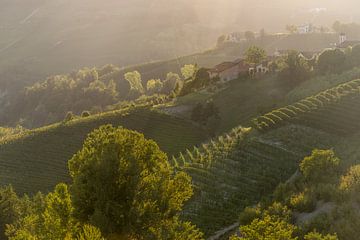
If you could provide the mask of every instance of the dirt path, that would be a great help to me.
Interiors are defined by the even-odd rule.
[[[217,240],[221,238],[223,236],[231,231],[232,231],[239,227],[239,223],[237,222],[232,225],[225,228],[216,232],[213,236],[210,237],[206,240]]]

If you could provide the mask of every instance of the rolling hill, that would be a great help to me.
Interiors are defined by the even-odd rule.
[[[16,135],[0,143],[0,179],[1,185],[8,184],[12,184],[19,193],[34,193],[38,191],[46,192],[50,190],[59,182],[69,181],[67,166],[67,161],[80,149],[85,138],[94,129],[105,124],[111,124],[115,126],[121,126],[144,133],[147,138],[154,139],[161,147],[166,152],[170,155],[175,154],[191,146],[199,144],[204,141],[207,137],[205,132],[191,123],[156,111],[143,108],[138,109],[117,111],[104,114],[91,116],[86,118],[76,119],[66,123],[60,123],[26,132],[20,135]]]

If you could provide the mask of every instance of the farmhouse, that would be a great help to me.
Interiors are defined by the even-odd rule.
[[[249,70],[250,66],[246,63],[244,59],[240,59],[233,62],[224,62],[218,65],[217,65],[208,71],[210,76],[210,78],[214,78],[218,77],[220,80],[224,82],[232,80],[237,78],[242,74],[247,74]]]

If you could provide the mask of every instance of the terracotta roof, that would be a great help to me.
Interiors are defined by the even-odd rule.
[[[235,62],[224,62],[222,63],[217,65],[213,68],[208,71],[212,72],[216,72],[219,73],[224,71],[237,65],[237,63]]]

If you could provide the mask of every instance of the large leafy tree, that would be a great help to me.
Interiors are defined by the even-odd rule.
[[[234,236],[229,239],[234,240],[270,240],[274,239],[285,240],[297,240],[298,238],[294,236],[297,228],[293,225],[275,215],[266,214],[261,218],[257,218],[252,221],[251,224],[242,226],[240,228],[241,238]]]
[[[265,60],[267,55],[265,50],[259,47],[255,46],[252,46],[246,50],[245,54],[246,62],[250,64],[258,64]]]
[[[302,173],[307,181],[316,183],[323,182],[328,182],[332,180],[338,173],[339,169],[340,159],[336,157],[333,150],[323,150],[315,149],[310,156],[304,158],[300,164],[300,169]]]
[[[338,49],[328,49],[330,50],[325,50],[318,58],[317,65],[318,71],[323,74],[332,73],[339,73],[344,70],[346,57],[345,53],[342,50]]]
[[[73,179],[72,192],[75,215],[80,221],[89,222],[98,227],[104,232],[111,235],[117,235],[137,239],[201,239],[202,235],[191,224],[179,221],[178,216],[184,204],[193,194],[190,177],[183,172],[174,173],[168,162],[166,154],[162,152],[154,141],[145,139],[143,135],[136,132],[107,125],[92,132],[86,140],[83,147],[69,162],[70,175]]]
[[[197,66],[192,64],[188,64],[184,65],[181,69],[181,73],[185,80],[192,78],[195,72],[196,72]]]
[[[141,75],[138,71],[134,71],[132,72],[127,72],[124,76],[125,80],[130,84],[130,89],[129,98],[135,98],[144,93],[144,89],[142,83]]]
[[[301,57],[297,51],[290,51],[286,56],[281,59],[279,63],[280,69],[279,74],[279,78],[282,82],[286,82],[288,86],[293,86],[308,79],[310,74],[310,68],[306,60],[302,57]]]

